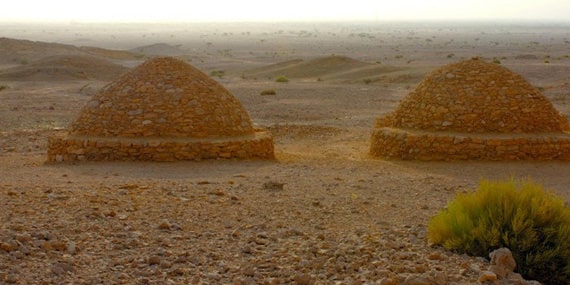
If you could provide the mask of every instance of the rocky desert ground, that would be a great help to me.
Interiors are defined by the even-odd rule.
[[[566,162],[494,162],[476,161],[446,162],[390,161],[368,157],[369,141],[375,118],[393,110],[414,86],[434,68],[475,56],[502,64],[535,84],[562,114],[570,118],[570,33],[567,25],[514,23],[345,23],[231,24],[91,25],[79,23],[44,25],[0,24],[0,171],[0,283],[13,284],[480,284],[479,277],[489,265],[489,259],[458,254],[427,244],[426,222],[459,192],[472,191],[481,179],[531,178],[570,202],[570,165]],[[275,141],[276,161],[237,160],[161,163],[139,162],[92,162],[45,164],[47,137],[66,128],[93,94],[112,80],[149,57],[166,55],[181,58],[217,79],[243,103],[255,125],[271,130]],[[274,82],[280,74],[289,77],[288,83]],[[259,95],[264,90],[275,90],[276,95]]]

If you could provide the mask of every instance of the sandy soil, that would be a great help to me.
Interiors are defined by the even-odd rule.
[[[193,30],[186,27],[171,27],[172,34],[153,26],[141,32],[125,27],[101,34],[85,27],[74,35],[53,27],[52,39],[68,44],[127,49],[153,45],[154,52],[163,45],[172,54],[172,47],[186,52],[182,55],[207,73],[215,69],[228,71],[219,81],[243,102],[255,124],[270,129],[275,139],[277,161],[217,161],[162,163],[110,163],[44,164],[47,136],[67,126],[90,96],[107,82],[94,80],[0,80],[6,88],[0,94],[0,283],[31,284],[377,284],[389,277],[399,282],[428,279],[428,284],[474,284],[489,264],[485,259],[455,254],[427,244],[425,233],[428,220],[458,192],[473,190],[480,179],[531,178],[570,201],[570,164],[557,162],[455,162],[428,163],[371,159],[367,154],[369,136],[375,118],[391,110],[431,68],[478,54],[488,59],[505,57],[501,63],[538,85],[561,113],[570,116],[570,60],[566,56],[568,34],[555,27],[470,27],[389,26],[377,29],[366,26],[313,26],[273,27],[273,32],[250,26],[240,31],[224,25]],[[316,76],[299,76],[286,83],[276,83],[271,79],[242,76],[248,72],[299,57],[306,61],[336,53],[369,63],[355,68],[365,69],[374,64],[395,67],[394,72],[372,76],[366,72],[349,72],[350,76],[323,74],[331,80],[318,81]],[[5,37],[17,32],[28,39],[45,40],[41,30],[10,26],[4,29]],[[106,58],[116,63],[131,67],[141,60]],[[12,53],[0,60],[6,70],[22,64],[11,62]],[[276,89],[276,96],[259,96],[261,90]],[[369,85],[362,80],[372,78]]]

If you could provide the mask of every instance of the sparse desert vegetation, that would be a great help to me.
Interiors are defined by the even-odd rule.
[[[289,82],[289,78],[285,76],[281,75],[282,76],[278,76],[275,80],[277,82],[281,83],[285,83]]]
[[[277,94],[275,90],[273,89],[265,89],[260,92],[260,95],[264,96],[269,95],[275,95]]]
[[[215,71],[211,71],[210,74],[211,77],[216,77],[221,78],[225,75],[225,71],[223,70],[213,70]]]
[[[480,284],[479,278],[490,268],[489,252],[496,244],[471,242],[473,253],[430,243],[430,218],[450,210],[458,195],[472,202],[479,188],[498,189],[494,183],[480,184],[481,177],[494,181],[530,178],[556,194],[555,203],[541,198],[555,196],[549,192],[540,193],[528,207],[522,199],[526,195],[516,195],[500,206],[518,206],[518,216],[507,221],[496,218],[487,226],[507,228],[510,240],[500,243],[511,248],[520,267],[516,270],[533,279],[532,261],[519,254],[526,244],[535,241],[538,259],[551,254],[558,256],[542,264],[562,268],[565,247],[561,246],[550,252],[547,247],[565,239],[560,230],[536,231],[540,236],[553,238],[551,244],[532,239],[534,227],[526,228],[515,238],[514,221],[523,225],[538,224],[536,215],[552,221],[561,220],[535,205],[556,205],[567,209],[570,198],[570,166],[564,162],[503,161],[425,162],[374,159],[369,156],[371,133],[376,119],[395,110],[402,99],[429,73],[444,65],[478,56],[489,62],[497,61],[520,74],[541,91],[564,117],[570,117],[568,44],[564,43],[569,27],[495,26],[430,24],[417,27],[412,23],[391,25],[296,23],[261,25],[253,23],[234,25],[196,23],[192,25],[105,26],[101,29],[79,25],[71,30],[59,25],[13,26],[0,24],[0,85],[9,87],[0,92],[0,274],[0,283],[91,284],[414,284]],[[93,96],[126,71],[155,56],[175,56],[213,77],[242,103],[254,129],[268,129],[274,137],[276,161],[222,159],[171,163],[107,162],[78,162],[74,164],[46,164],[48,137],[62,133],[86,106],[102,108],[109,102],[97,102]],[[161,125],[157,114],[130,110],[133,115],[147,116],[134,124]],[[147,92],[155,87],[149,79],[116,90]],[[163,86],[164,95],[176,100],[178,90]],[[499,212],[480,212],[477,217],[499,216]],[[472,233],[490,239],[494,231]],[[566,278],[561,268],[552,282]],[[281,75],[288,80],[287,84],[276,82]],[[451,114],[447,110],[436,110],[444,116]],[[260,96],[275,91],[278,96]],[[200,105],[193,101],[180,104]]]
[[[456,198],[447,205],[446,209],[431,219],[428,228],[428,237],[432,243],[443,245],[445,248],[478,256],[486,257],[492,250],[504,247],[511,249],[517,265],[517,271],[527,278],[537,280],[549,284],[568,284],[570,280],[570,211],[563,199],[543,189],[541,185],[529,181],[515,180],[505,181],[481,181],[475,192],[465,194],[459,193]]]

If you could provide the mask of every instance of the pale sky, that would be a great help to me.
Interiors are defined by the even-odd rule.
[[[174,21],[285,21],[313,20],[322,21],[340,20],[347,21],[418,20],[526,20],[549,21],[570,21],[570,0],[398,0],[331,0],[327,1],[299,0],[158,0],[151,1],[105,0],[83,1],[79,0],[9,0],[2,3],[0,11],[0,21],[68,21],[91,22],[141,22]]]

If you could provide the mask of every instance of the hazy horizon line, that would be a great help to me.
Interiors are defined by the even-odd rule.
[[[264,20],[260,19],[250,20],[241,20],[237,19],[231,20],[129,20],[107,21],[79,20],[42,20],[28,19],[16,20],[0,19],[0,23],[5,24],[100,24],[234,24],[238,23],[249,24],[255,24],[272,23],[285,24],[289,23],[293,24],[308,23],[338,24],[363,23],[439,23],[443,24],[448,23],[468,23],[485,24],[500,23],[523,24],[570,24],[570,19],[527,19],[523,18],[517,19],[512,19],[508,18],[504,19],[497,18],[493,19],[480,19],[475,18],[471,19],[351,19],[341,19],[337,20],[323,19],[308,19],[304,20],[298,19],[286,20],[282,19],[274,20]]]

